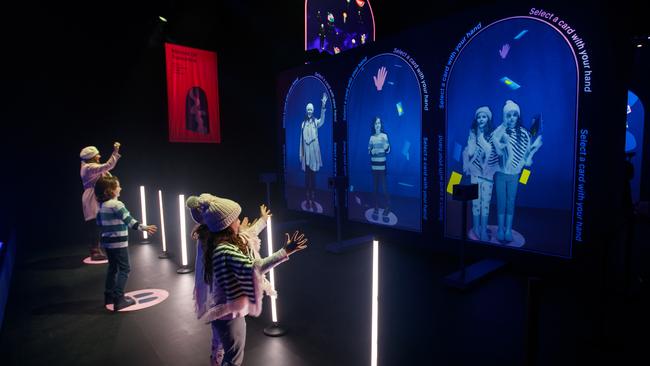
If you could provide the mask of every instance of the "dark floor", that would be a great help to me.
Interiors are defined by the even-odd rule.
[[[512,263],[494,273],[469,290],[461,291],[445,286],[442,279],[457,269],[458,258],[395,242],[381,244],[380,254],[379,343],[379,365],[525,365],[527,355],[538,365],[576,365],[607,360],[623,365],[628,357],[646,358],[640,364],[648,364],[647,349],[650,320],[646,269],[635,270],[636,279],[630,296],[602,294],[583,278],[541,278],[530,303],[537,312],[527,313],[528,276]],[[84,265],[81,261],[87,255],[83,246],[70,243],[57,243],[46,250],[32,251],[16,266],[0,339],[1,365],[207,365],[210,346],[210,328],[194,319],[192,292],[194,274],[177,274],[175,261],[158,258],[158,245],[131,244],[130,251],[132,270],[126,291],[148,288],[166,289],[171,295],[163,303],[137,312],[112,314],[102,308],[105,265]],[[302,226],[311,238],[310,247],[276,269],[280,322],[290,330],[286,337],[274,338],[265,336],[262,329],[270,323],[270,302],[266,300],[264,313],[258,318],[247,318],[248,332],[244,365],[285,366],[357,366],[370,364],[370,323],[371,245],[365,245],[340,254],[333,254],[324,248],[334,237],[332,226],[311,224]],[[527,336],[528,324],[536,331]]]

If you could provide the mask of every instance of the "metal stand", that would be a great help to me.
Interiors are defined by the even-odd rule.
[[[166,251],[164,251],[157,257],[161,259],[166,259],[170,258],[170,256],[168,252]]]
[[[449,275],[444,278],[444,283],[449,286],[464,290],[474,283],[488,274],[504,266],[506,263],[500,260],[490,259],[482,260],[467,267],[465,265],[465,244],[467,240],[467,215],[468,201],[478,198],[478,184],[462,185],[458,184],[453,187],[453,199],[462,202],[461,217],[461,239],[459,245],[459,270]]]
[[[328,184],[329,188],[334,190],[336,215],[336,228],[337,240],[334,242],[326,244],[326,250],[333,253],[339,254],[363,244],[372,243],[374,237],[370,235],[354,238],[343,241],[342,238],[342,221],[341,202],[342,194],[340,193],[347,189],[347,182],[345,177],[330,177],[328,180]]]
[[[271,194],[270,185],[277,181],[277,174],[273,173],[262,173],[260,176],[260,182],[265,183],[266,187],[266,204],[270,209],[271,203]],[[272,324],[266,327],[265,327],[263,331],[265,335],[273,337],[279,337],[285,335],[288,331],[285,327],[281,326],[278,322],[272,322]],[[283,226],[275,224],[279,227]]]
[[[272,323],[272,324],[266,327],[265,327],[263,331],[265,335],[273,337],[277,337],[285,335],[288,331],[288,330],[277,323]]]
[[[180,274],[185,274],[193,272],[193,269],[187,266],[181,266],[181,267],[177,269],[177,273]]]

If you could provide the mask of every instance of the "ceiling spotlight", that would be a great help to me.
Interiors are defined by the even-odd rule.
[[[637,48],[640,48],[644,45],[641,44],[637,44]]]
[[[166,23],[167,23],[167,19],[166,18],[162,16],[158,16],[158,19],[163,22]]]

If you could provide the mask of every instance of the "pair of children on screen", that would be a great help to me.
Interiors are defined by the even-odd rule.
[[[520,108],[514,101],[507,100],[503,107],[503,122],[497,127],[493,129],[492,118],[492,113],[489,107],[481,106],[475,111],[474,118],[468,138],[468,142],[463,152],[463,169],[465,173],[470,175],[471,183],[478,184],[479,197],[472,201],[472,230],[476,238],[486,242],[492,240],[487,229],[492,191],[495,187],[497,198],[497,219],[498,227],[496,235],[496,239],[501,242],[513,242],[512,227],[514,215],[514,208],[520,174],[525,166],[531,166],[533,162],[532,158],[542,144],[541,119],[538,115],[533,120],[530,130],[523,126],[521,117]]]

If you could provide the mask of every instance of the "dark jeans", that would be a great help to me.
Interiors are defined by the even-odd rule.
[[[107,249],[106,250],[108,261],[108,267],[105,285],[105,295],[114,298],[121,298],[124,294],[124,289],[130,272],[130,268],[128,251],[128,247],[123,248]]]
[[[212,331],[217,333],[219,337],[224,350],[224,356],[222,366],[240,366],[243,362],[246,337],[246,323],[244,317],[240,317],[230,320],[216,320],[211,322]]]
[[[373,181],[374,191],[373,198],[374,196],[374,201],[375,209],[379,208],[379,189],[381,186],[384,196],[384,211],[387,215],[390,207],[390,199],[389,195],[387,191],[386,174],[386,170],[372,170]]]
[[[89,249],[97,249],[100,247],[99,243],[100,237],[99,229],[96,222],[96,218],[91,220],[85,221],[84,226],[86,234],[87,241]]]

